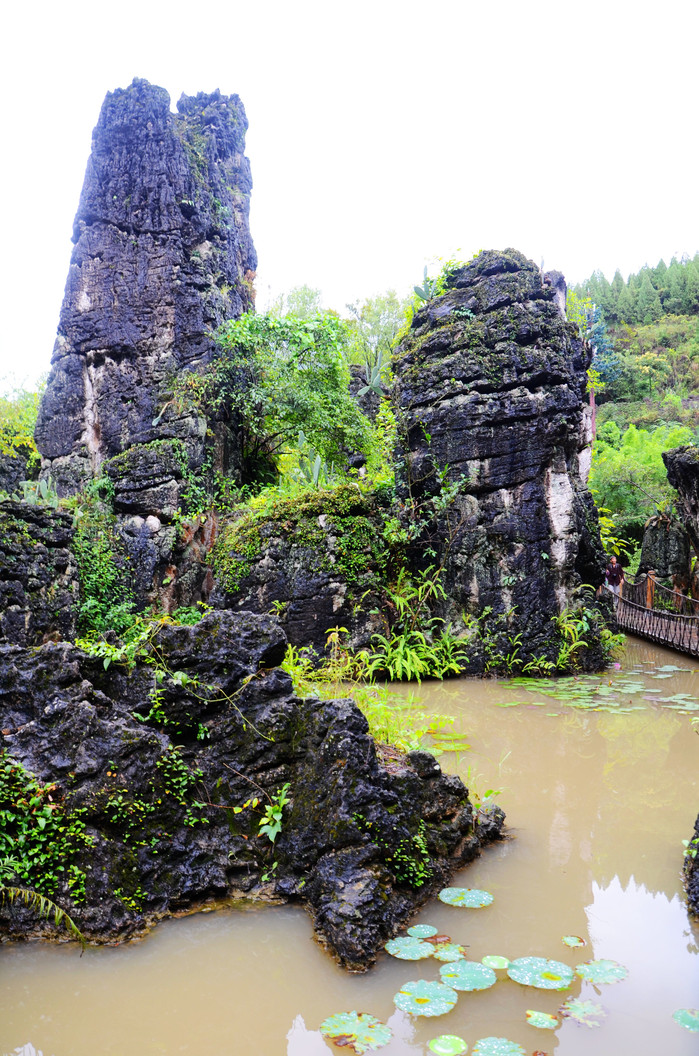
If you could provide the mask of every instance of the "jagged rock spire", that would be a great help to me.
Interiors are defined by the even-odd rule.
[[[171,112],[168,92],[137,78],[129,87],[107,94],[96,128],[73,233],[73,251],[47,388],[35,434],[44,462],[63,494],[73,492],[99,471],[104,461],[136,444],[163,437],[163,429],[153,426],[167,381],[180,370],[204,363],[212,350],[211,331],[225,319],[238,316],[251,305],[256,257],[248,227],[251,176],[243,148],[247,121],[240,98],[213,93],[180,98],[177,115]],[[202,446],[201,425],[190,418],[170,423],[164,434],[182,437],[194,462]]]

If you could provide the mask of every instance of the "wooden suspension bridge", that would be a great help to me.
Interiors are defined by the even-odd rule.
[[[680,652],[699,658],[699,600],[688,597],[661,584],[652,572],[636,578],[633,583],[625,581],[622,586],[622,592],[616,604],[616,619],[620,630],[648,639]]]

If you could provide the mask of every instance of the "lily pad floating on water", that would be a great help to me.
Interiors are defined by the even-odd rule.
[[[538,957],[524,957],[512,961],[507,970],[508,976],[517,982],[543,989],[554,990],[562,990],[567,988],[575,977],[572,969],[561,962]]]
[[[532,1010],[526,1010],[526,1018],[529,1025],[542,1029],[555,1029],[559,1026],[559,1021],[558,1017],[540,1011]]]
[[[368,1051],[378,1049],[387,1044],[392,1036],[392,1030],[374,1017],[366,1013],[358,1013],[354,1011],[347,1013],[338,1013],[326,1019],[320,1026],[320,1033],[337,1044],[346,1045],[360,1055]]]
[[[394,996],[393,1000],[396,1006],[403,1011],[413,1015],[418,1015],[431,1017],[445,1014],[453,1008],[459,998],[455,989],[442,983],[423,980],[406,982]]]
[[[461,1056],[467,1052],[467,1045],[463,1038],[453,1035],[442,1035],[429,1041],[428,1046],[429,1051],[439,1056]]]
[[[498,955],[487,955],[482,958],[481,963],[490,968],[496,971],[505,970],[509,967],[510,962],[508,958]]]
[[[594,984],[613,983],[623,980],[628,974],[628,969],[615,961],[607,959],[590,960],[575,967],[576,974],[586,981]]]
[[[433,957],[442,962],[454,962],[462,960],[466,957],[466,948],[462,945],[450,942],[446,942],[433,945]]]
[[[493,895],[486,891],[475,889],[451,887],[440,890],[438,897],[444,903],[452,906],[470,908],[480,908],[489,905],[493,902]]]
[[[492,1036],[480,1039],[476,1042],[472,1050],[472,1056],[526,1056],[524,1048],[517,1043],[505,1038]]]
[[[479,962],[473,962],[465,960],[459,960],[453,963],[444,965],[440,969],[440,975],[444,983],[458,991],[475,991],[487,989],[496,983],[497,977],[493,970]]]
[[[579,936],[568,935],[562,937],[562,941],[567,947],[574,948],[586,946],[586,940]]]
[[[438,934],[438,929],[432,925],[422,924],[418,924],[407,929],[407,935],[414,938],[429,938]]]
[[[384,946],[387,952],[398,959],[413,960],[423,959],[432,956],[434,948],[433,944],[416,937],[401,937],[387,941]]]
[[[562,1016],[572,1019],[581,1024],[590,1027],[595,1027],[601,1025],[600,1021],[605,1015],[604,1009],[599,1005],[593,1002],[571,997],[566,1000],[559,1010]]]
[[[699,1009],[687,1009],[683,1008],[675,1011],[672,1018],[679,1024],[692,1032],[699,1032]]]

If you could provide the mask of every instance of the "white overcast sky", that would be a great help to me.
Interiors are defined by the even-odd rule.
[[[326,306],[342,310],[347,302],[393,288],[405,294],[440,257],[469,257],[479,248],[515,247],[576,283],[598,268],[609,276],[699,249],[697,42],[699,38],[698,0],[666,0],[661,5],[627,0],[476,0],[352,0],[264,0],[193,3],[124,0],[111,4],[66,0],[61,3],[15,4],[3,17],[0,197],[2,212],[0,374],[30,380],[49,366],[71,249],[70,237],[95,123],[105,94],[140,76],[169,90],[173,107],[180,94],[214,90],[241,95],[250,122],[247,145],[253,176],[251,227],[259,258],[258,303],[303,282],[322,289]]]

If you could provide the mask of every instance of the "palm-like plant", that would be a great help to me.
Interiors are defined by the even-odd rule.
[[[68,913],[47,897],[31,889],[15,885],[15,870],[19,864],[16,859],[5,857],[0,860],[0,904],[20,902],[35,910],[40,917],[52,920],[57,927],[64,926],[74,938],[78,939],[84,950],[86,941],[82,933]]]

